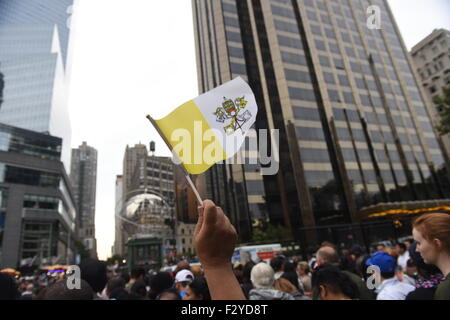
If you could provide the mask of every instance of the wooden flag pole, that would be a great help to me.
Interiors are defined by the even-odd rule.
[[[183,165],[179,165],[184,172],[185,173],[185,177],[195,195],[199,205],[203,207],[203,201],[195,185],[191,179],[190,175],[186,170]],[[157,131],[170,150],[173,156],[177,159],[179,163],[182,163],[178,157],[178,155],[174,152],[173,151],[172,147],[160,130],[153,118],[149,115],[146,116],[146,117]]]

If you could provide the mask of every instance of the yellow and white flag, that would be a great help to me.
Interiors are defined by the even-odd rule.
[[[212,90],[182,105],[165,117],[159,120],[153,120],[149,115],[148,117],[179,161],[188,174],[201,174],[218,162],[230,158],[238,152],[244,141],[246,134],[256,120],[258,110],[254,94],[249,86],[243,79],[239,77]]]

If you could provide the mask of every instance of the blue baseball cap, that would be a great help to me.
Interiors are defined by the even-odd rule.
[[[371,258],[367,259],[366,264],[367,266],[374,265],[375,265],[379,267],[381,272],[386,273],[390,273],[395,272],[396,264],[395,260],[392,256],[385,252],[378,251],[371,256]]]

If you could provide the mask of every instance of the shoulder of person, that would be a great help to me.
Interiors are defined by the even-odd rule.
[[[438,285],[434,296],[434,300],[450,300],[450,275],[447,275],[446,279]]]
[[[409,293],[406,297],[406,300],[433,300],[436,289],[437,288],[417,288]]]

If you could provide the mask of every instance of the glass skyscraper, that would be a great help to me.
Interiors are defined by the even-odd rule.
[[[66,72],[68,53],[70,29],[70,8],[74,0],[0,0],[0,69],[3,74],[4,87],[3,92],[3,102],[0,108],[0,122],[13,126],[48,134],[59,137],[63,139],[63,151],[62,158],[68,168],[69,163],[71,131],[67,105],[67,93]]]
[[[261,176],[259,165],[216,165],[203,176],[206,193],[229,213],[243,240],[248,240],[255,220],[262,219],[289,227],[296,239],[302,238],[299,229],[358,221],[402,203],[407,209],[431,199],[449,198],[446,157],[442,153],[427,110],[422,90],[418,84],[406,49],[387,2],[383,0],[215,0],[209,1],[193,0],[194,19],[197,44],[197,60],[200,92],[204,92],[239,75],[248,82],[255,93],[260,111],[256,123],[256,129],[278,129],[280,133],[279,149],[280,169],[276,176]],[[381,11],[381,29],[368,29],[367,7],[377,5]],[[256,150],[249,150],[247,157],[257,157]]]

